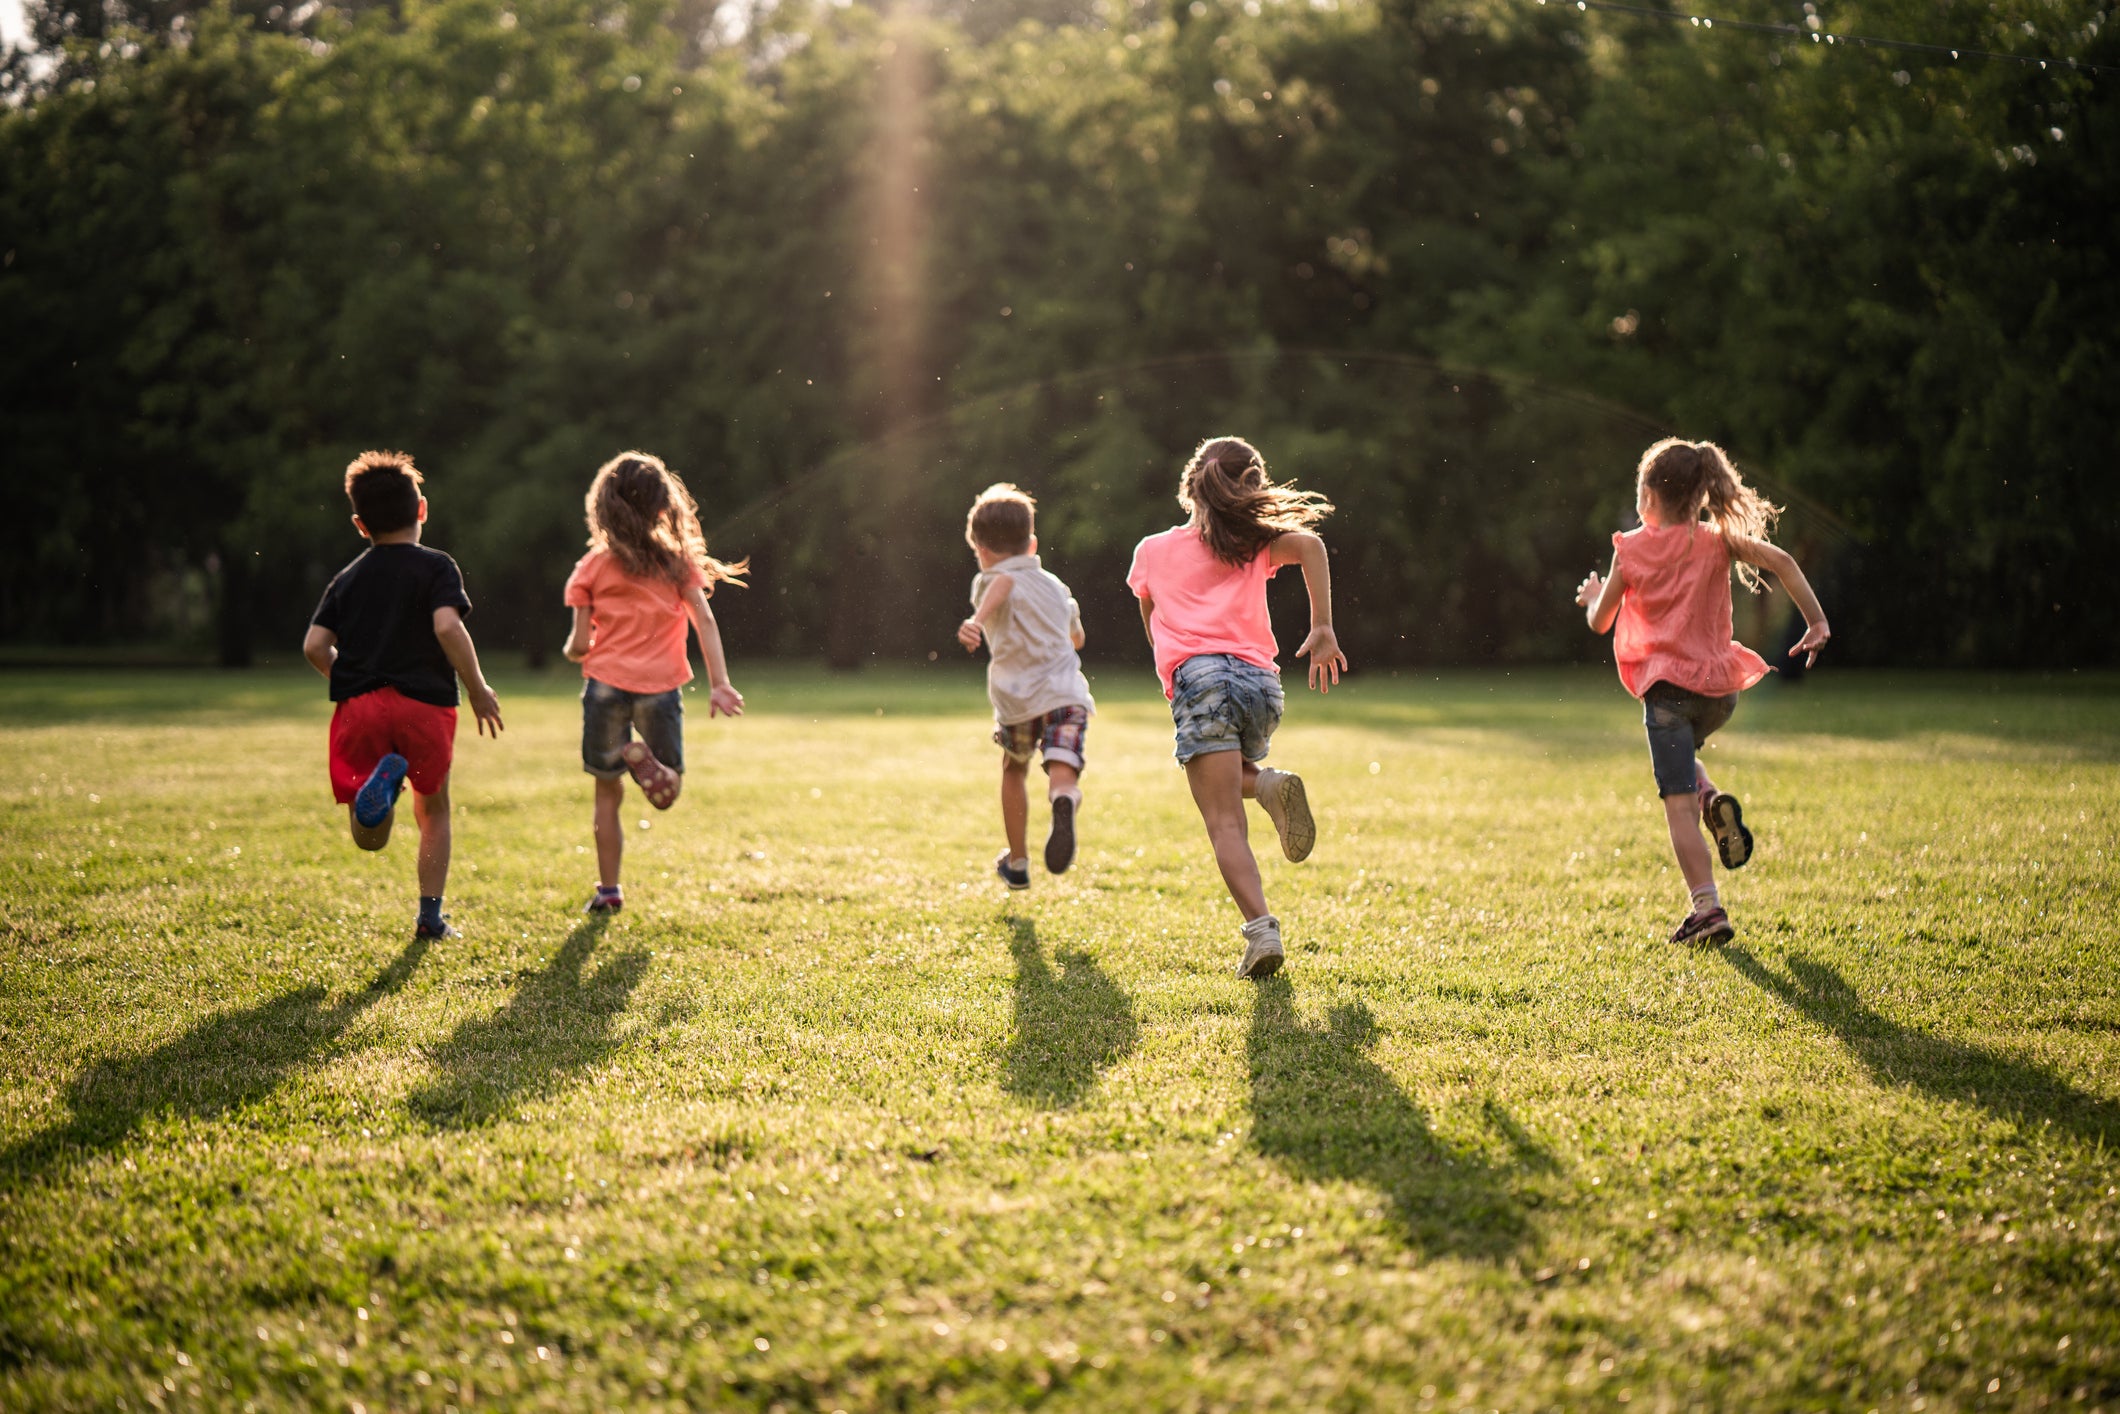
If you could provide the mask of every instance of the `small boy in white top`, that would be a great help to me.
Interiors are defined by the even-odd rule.
[[[989,649],[988,688],[997,723],[993,739],[1003,749],[1001,804],[1008,849],[996,860],[996,872],[1013,891],[1029,888],[1026,781],[1032,750],[1041,751],[1053,816],[1043,860],[1055,875],[1068,869],[1075,853],[1075,822],[1082,800],[1079,784],[1086,727],[1094,706],[1077,652],[1085,640],[1079,607],[1064,583],[1041,567],[1036,551],[1034,499],[1012,484],[998,483],[979,493],[968,514],[966,538],[981,566],[970,590],[974,613],[960,624],[956,635],[969,653],[984,640]]]

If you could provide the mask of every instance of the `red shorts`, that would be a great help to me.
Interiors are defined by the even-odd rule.
[[[452,763],[458,709],[414,701],[386,686],[336,704],[329,732],[329,770],[334,795],[339,804],[350,804],[381,758],[393,751],[405,757],[409,765],[408,779],[413,789],[423,795],[433,795],[445,785]]]

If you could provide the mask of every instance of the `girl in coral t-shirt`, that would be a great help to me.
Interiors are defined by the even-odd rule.
[[[1690,896],[1690,911],[1670,938],[1672,942],[1727,942],[1734,933],[1720,899],[1700,825],[1706,824],[1726,868],[1740,868],[1751,857],[1753,840],[1736,797],[1717,790],[1695,755],[1707,736],[1730,720],[1740,693],[1771,670],[1761,657],[1732,637],[1731,571],[1757,593],[1764,569],[1783,584],[1805,617],[1808,630],[1790,652],[1812,663],[1831,635],[1822,608],[1793,557],[1767,541],[1780,510],[1746,484],[1722,450],[1713,443],[1665,439],[1646,450],[1636,468],[1640,528],[1613,536],[1615,552],[1609,577],[1589,574],[1575,596],[1595,633],[1613,629],[1615,657],[1622,683],[1643,705],[1652,766],[1673,846]]]
[[[614,913],[623,906],[620,879],[624,835],[619,816],[625,775],[630,772],[655,808],[668,809],[678,798],[684,770],[681,689],[693,676],[687,653],[687,627],[697,633],[710,679],[710,714],[741,715],[744,699],[729,682],[718,626],[707,599],[717,581],[738,581],[748,562],[725,564],[707,556],[694,502],[681,479],[656,457],[628,451],[600,468],[585,499],[590,548],[565,583],[564,601],[574,612],[564,656],[583,665],[583,764],[596,779],[593,824],[600,880],[585,910],[592,914]]]
[[[1127,581],[1137,598],[1176,729],[1176,758],[1185,769],[1225,883],[1244,918],[1240,976],[1262,978],[1276,971],[1285,957],[1279,921],[1268,912],[1259,869],[1248,842],[1244,800],[1255,797],[1277,829],[1285,856],[1295,862],[1308,856],[1316,837],[1303,782],[1295,773],[1260,767],[1285,706],[1266,600],[1266,581],[1284,565],[1300,563],[1310,598],[1312,627],[1296,654],[1309,657],[1309,683],[1324,693],[1347,664],[1333,629],[1329,568],[1323,541],[1310,529],[1334,509],[1322,497],[1271,481],[1261,454],[1242,438],[1224,437],[1202,442],[1182,472],[1178,500],[1189,522],[1140,541]]]

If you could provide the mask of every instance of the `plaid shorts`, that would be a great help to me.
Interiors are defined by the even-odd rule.
[[[1090,714],[1086,706],[1073,705],[1056,709],[1040,717],[1017,723],[997,723],[992,739],[1013,762],[1028,762],[1034,749],[1042,751],[1044,768],[1049,771],[1054,763],[1068,765],[1079,771],[1084,767],[1083,747]]]

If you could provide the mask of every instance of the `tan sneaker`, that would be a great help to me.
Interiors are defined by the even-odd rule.
[[[1238,971],[1241,978],[1263,979],[1279,969],[1285,957],[1277,917],[1266,915],[1242,925],[1241,931],[1246,945]]]
[[[1309,856],[1315,845],[1316,831],[1303,780],[1294,773],[1262,767],[1257,787],[1257,800],[1275,826],[1285,858],[1291,862],[1300,862]]]

